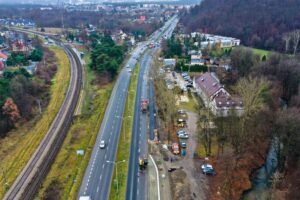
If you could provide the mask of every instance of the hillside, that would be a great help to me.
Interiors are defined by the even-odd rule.
[[[204,0],[201,5],[196,6],[183,16],[181,21],[185,27],[187,31],[195,31],[200,29],[204,32],[236,37],[241,39],[243,44],[259,48],[276,50],[279,51],[284,51],[285,47],[285,44],[282,38],[283,34],[300,28],[300,11],[299,13],[300,4],[300,0],[218,0]]]

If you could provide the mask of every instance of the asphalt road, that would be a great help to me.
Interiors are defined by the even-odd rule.
[[[128,174],[127,177],[126,200],[146,200],[148,196],[148,182],[147,173],[139,170],[138,161],[140,157],[148,156],[148,143],[149,135],[153,140],[153,131],[155,124],[154,111],[155,113],[154,94],[154,90],[152,81],[148,81],[150,80],[148,75],[154,55],[158,48],[154,48],[146,51],[142,59],[138,82],[135,105],[134,120],[131,145]],[[164,33],[159,35],[157,39],[160,37],[170,38],[175,27],[178,21],[176,17],[166,23]],[[149,111],[150,121],[147,113],[142,113],[140,110],[140,101],[145,98],[151,100],[149,107]]]
[[[88,166],[85,172],[84,178],[82,182],[78,198],[81,196],[90,196],[92,200],[97,199],[101,200],[108,199],[109,195],[114,166],[106,161],[115,161],[118,144],[122,123],[122,119],[126,101],[128,88],[131,74],[128,70],[130,68],[124,68],[121,72],[115,85],[103,120],[96,140]],[[134,58],[138,58],[140,53],[144,47],[143,43],[133,51],[132,55],[127,64],[132,70],[138,61]],[[106,144],[106,148],[102,149],[99,148],[100,142],[102,140],[104,140]]]
[[[109,198],[110,190],[114,167],[112,163],[106,162],[108,161],[115,162],[116,155],[118,146],[125,104],[127,96],[131,73],[128,72],[128,68],[124,68],[120,73],[117,81],[115,85],[103,120],[99,131],[97,137],[88,166],[85,172],[84,178],[83,178],[78,196],[89,196],[93,200],[105,200]],[[130,67],[133,70],[137,62],[137,60],[145,50],[148,42],[143,42],[138,45],[131,55],[132,55],[126,65]],[[158,31],[151,36],[151,40],[156,40],[160,36],[160,32]],[[106,144],[106,148],[102,149],[98,148],[101,140],[104,140]],[[141,65],[141,72],[145,68]],[[136,94],[141,94],[138,90]],[[141,105],[138,101],[137,105]],[[141,84],[139,80],[138,84]]]

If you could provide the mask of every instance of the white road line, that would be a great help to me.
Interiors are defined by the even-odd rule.
[[[99,191],[99,185],[97,188],[97,194]]]
[[[104,163],[102,166],[102,169],[104,169]]]

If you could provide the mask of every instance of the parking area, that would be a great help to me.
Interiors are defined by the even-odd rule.
[[[207,181],[208,177],[202,173],[201,166],[206,161],[196,158],[195,154],[198,143],[197,130],[197,121],[198,117],[196,113],[192,112],[182,112],[182,118],[184,118],[184,113],[186,116],[186,126],[179,128],[177,133],[180,149],[180,155],[174,155],[170,150],[168,153],[168,160],[164,162],[169,170],[170,185],[172,197],[174,199],[206,199],[206,195],[208,190],[208,186]]]
[[[193,89],[193,83],[192,79],[186,72],[180,73],[173,71],[168,71],[166,72],[166,76],[165,78],[166,84],[169,89],[173,89],[176,86],[178,86],[182,91],[187,92],[189,88],[190,89]]]

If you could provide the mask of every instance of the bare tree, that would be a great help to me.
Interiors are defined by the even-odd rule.
[[[289,33],[285,33],[287,34],[284,34],[282,39],[285,41],[285,52],[287,53],[289,50],[289,46],[291,39],[291,35]]]
[[[296,30],[292,32],[291,35],[293,42],[293,46],[294,52],[292,53],[296,54],[297,51],[300,38],[300,30]]]
[[[264,96],[269,86],[269,82],[267,80],[260,78],[256,78],[250,77],[248,78],[242,78],[237,84],[236,88],[235,88],[237,92],[241,96],[243,103],[244,111],[243,116],[239,119],[237,123],[240,128],[238,135],[237,134],[234,138],[235,142],[234,141],[234,146],[236,153],[242,153],[247,140],[249,140],[249,134],[247,134],[249,130],[247,130],[246,126],[249,121],[251,121],[252,117],[258,112],[265,106],[264,100]]]

